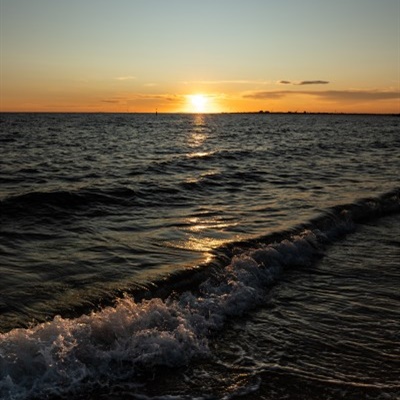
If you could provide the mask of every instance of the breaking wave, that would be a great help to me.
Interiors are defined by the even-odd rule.
[[[182,275],[182,280],[176,277],[157,286],[166,294],[160,298],[156,289],[149,298],[140,300],[127,294],[112,305],[91,313],[73,318],[56,317],[51,321],[24,329],[15,329],[0,335],[0,396],[5,399],[42,398],[46,396],[56,396],[67,397],[79,391],[110,384],[128,378],[132,380],[159,366],[174,367],[188,364],[191,360],[209,355],[209,339],[212,334],[221,329],[228,318],[238,316],[263,303],[267,292],[286,268],[306,267],[323,254],[325,246],[355,228],[355,224],[370,219],[400,211],[400,190],[395,190],[378,198],[362,200],[353,204],[335,207],[317,218],[288,232],[279,233],[244,243],[237,243],[221,250],[224,254],[218,265],[200,267]],[[195,278],[200,272],[202,277],[199,284],[193,286],[194,278],[188,288],[187,279],[191,273]]]

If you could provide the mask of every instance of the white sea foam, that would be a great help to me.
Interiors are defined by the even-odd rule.
[[[51,321],[26,329],[15,329],[0,336],[0,395],[6,399],[21,399],[43,395],[72,393],[86,385],[116,381],[142,373],[156,366],[177,366],[187,364],[192,358],[208,355],[208,339],[210,332],[221,329],[227,317],[240,315],[262,302],[267,288],[277,279],[283,267],[294,265],[308,265],[321,250],[321,239],[325,236],[318,231],[307,230],[291,239],[250,250],[245,254],[234,257],[229,265],[201,284],[195,292],[188,291],[164,300],[155,298],[138,303],[128,296],[118,300],[114,306],[75,319],[55,318]]]

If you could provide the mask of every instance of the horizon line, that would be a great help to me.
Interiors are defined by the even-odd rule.
[[[212,112],[197,113],[195,112],[166,112],[134,111],[0,111],[0,114],[54,114],[52,115],[61,114],[59,115],[66,114],[74,115],[85,114],[106,114],[113,115],[117,114],[124,115],[153,115],[156,117],[159,115],[261,115],[265,116],[272,115],[332,115],[377,116],[387,116],[400,117],[400,112],[390,113],[392,112],[355,112],[307,111],[234,111]]]
[[[274,114],[306,115],[365,115],[400,116],[400,112],[351,112],[329,111],[270,111],[266,110],[252,111],[233,111],[211,112],[205,112],[201,113],[197,112],[183,112],[141,111],[137,112],[133,111],[12,111],[6,110],[8,111],[0,111],[0,114],[125,114],[123,115],[132,114],[166,115],[224,115],[247,114],[267,115]]]

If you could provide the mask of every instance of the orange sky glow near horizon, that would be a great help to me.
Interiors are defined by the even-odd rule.
[[[266,111],[281,112],[400,113],[400,1],[340,0],[336,2],[305,0],[301,2],[290,0],[280,3],[258,0],[241,1],[237,0],[204,1],[118,0],[112,3],[102,0],[95,3],[88,0],[64,2],[45,0],[0,0],[0,112],[123,112],[195,113],[248,112]]]

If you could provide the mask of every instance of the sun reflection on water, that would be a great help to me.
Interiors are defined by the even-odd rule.
[[[241,239],[236,236],[232,238],[232,234],[228,234],[227,230],[237,225],[237,223],[224,220],[220,217],[213,217],[209,218],[205,217],[191,217],[184,219],[185,229],[186,234],[184,239],[168,242],[167,245],[174,248],[200,253],[204,253],[201,255],[205,262],[211,261],[213,257],[213,251],[218,248],[234,240]]]
[[[192,217],[194,218],[188,218],[186,223],[190,224],[189,230],[193,232],[198,232],[203,231],[207,229],[210,229],[223,230],[223,228],[227,228],[235,225],[237,224],[228,223],[217,219],[203,220],[197,217]]]
[[[189,137],[188,140],[188,146],[191,148],[196,148],[202,146],[206,140],[207,139],[207,135],[205,133],[201,132],[192,132]]]
[[[215,153],[213,152],[195,152],[187,155],[188,158],[201,158],[209,156]]]
[[[233,240],[237,240],[237,237],[232,237],[232,232],[228,231],[238,223],[225,220],[222,216],[218,216],[218,210],[211,210],[200,216],[188,216],[182,218],[182,228],[180,237],[165,244],[170,247],[191,252],[201,253],[202,259],[206,262],[211,261],[215,249],[224,245]],[[209,168],[208,158],[218,151],[214,149],[211,149],[207,142],[212,131],[207,123],[205,114],[195,114],[191,116],[191,125],[186,137],[186,142],[187,150],[186,157],[196,163],[194,169],[188,169],[185,179],[185,184],[200,184],[208,178],[220,173],[218,168]]]
[[[190,148],[196,148],[202,146],[205,142],[208,137],[208,132],[206,128],[205,121],[205,116],[201,114],[197,114],[193,116],[193,127],[189,134],[188,138],[187,143]]]

